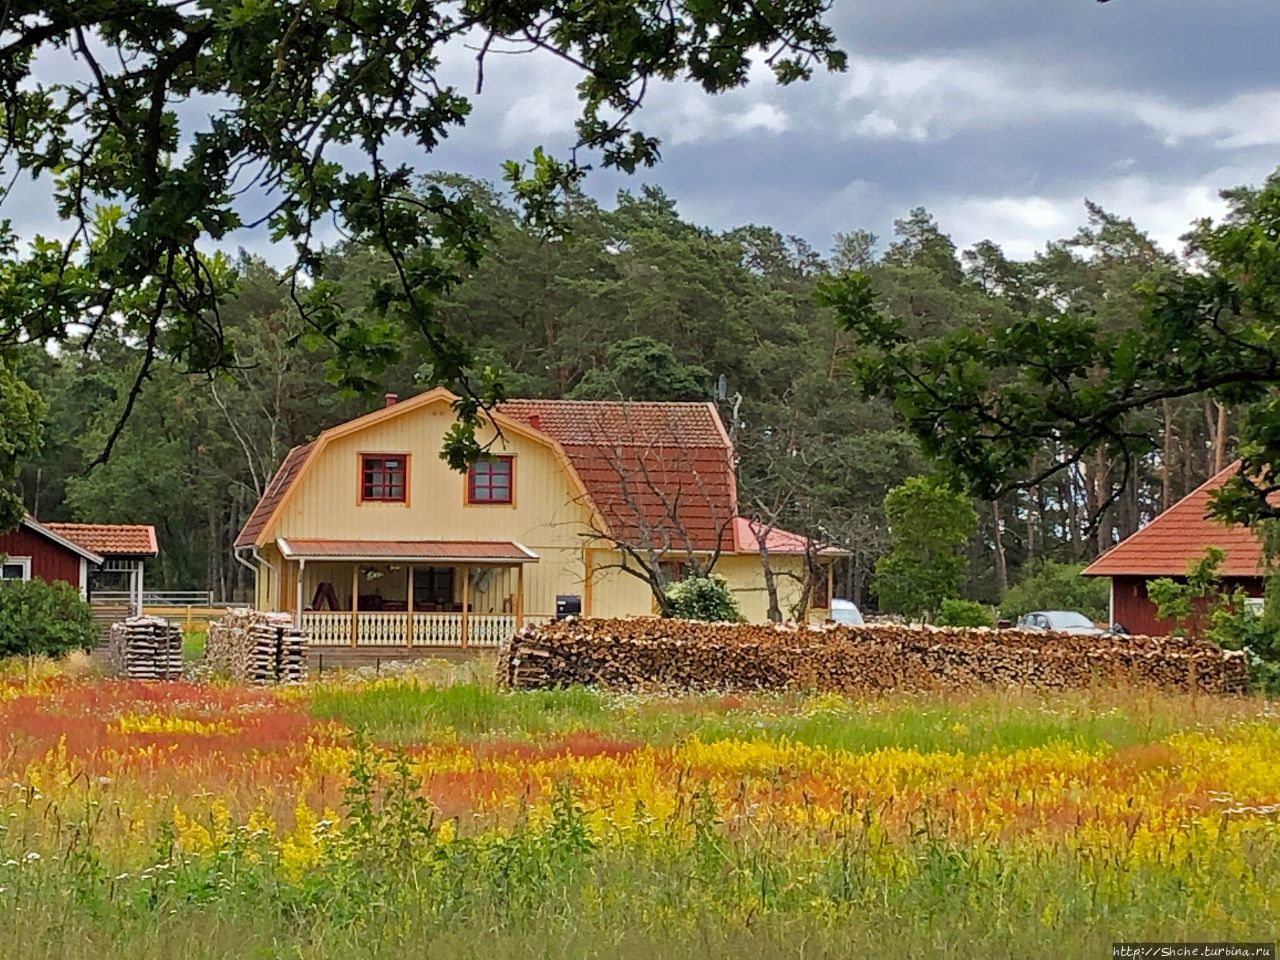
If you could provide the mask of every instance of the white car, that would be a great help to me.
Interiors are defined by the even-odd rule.
[[[1026,614],[1018,620],[1017,625],[1020,629],[1051,631],[1085,635],[1103,635],[1106,631],[1097,627],[1087,616],[1077,612],[1057,610],[1058,611],[1037,611]]]
[[[864,625],[864,619],[856,604],[849,600],[837,599],[832,599],[830,609],[830,619],[837,624],[848,625]]]

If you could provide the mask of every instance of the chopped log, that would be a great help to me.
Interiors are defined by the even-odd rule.
[[[512,688],[542,688],[579,684],[626,690],[642,689],[676,692],[693,690],[810,689],[847,692],[1000,686],[1051,689],[1087,687],[1096,683],[1142,685],[1216,693],[1239,692],[1247,685],[1247,665],[1243,653],[1223,650],[1208,641],[1170,637],[1088,636],[1037,631],[920,627],[889,625],[807,627],[713,623],[651,618],[611,620],[571,619],[523,628],[504,645],[498,668],[500,682]]]
[[[180,679],[183,671],[182,652],[182,633],[178,627],[159,617],[133,617],[113,624],[108,637],[107,656],[114,674],[128,679],[165,681]]]
[[[288,614],[258,612],[246,609],[231,610],[220,620],[209,624],[205,655],[214,670],[238,682],[254,684],[296,683],[306,680],[308,638],[296,627]]]

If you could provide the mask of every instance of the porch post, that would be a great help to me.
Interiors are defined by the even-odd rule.
[[[469,596],[470,566],[464,564],[459,567],[462,579],[461,603],[462,607],[461,622],[461,644],[465,649],[468,645],[469,619]]]
[[[295,595],[295,627],[301,628],[304,590],[303,583],[305,568],[305,557],[300,557],[298,561],[297,579]]]
[[[515,603],[515,624],[517,631],[523,627],[524,619],[524,564],[517,564],[517,587]]]
[[[413,588],[414,574],[414,568],[413,564],[407,564],[406,569],[406,632],[405,641],[406,647],[413,647],[414,592]]]
[[[358,597],[360,564],[357,562],[353,564],[352,575],[351,611],[350,634],[350,644],[353,648],[357,645],[358,623]]]

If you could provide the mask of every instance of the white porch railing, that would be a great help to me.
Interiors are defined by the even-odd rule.
[[[414,646],[460,646],[462,642],[462,613],[414,613],[412,628]]]
[[[479,614],[470,614],[468,620],[468,645],[490,647],[499,646],[516,631],[516,619],[514,615],[506,614],[489,615]]]
[[[356,617],[356,645],[405,645],[408,626],[406,612],[357,612]]]
[[[458,647],[464,645],[462,612],[414,612],[410,629],[409,614],[402,612],[356,612],[356,646],[406,646],[406,639],[411,629],[413,647]],[[351,646],[352,612],[304,611],[301,620],[302,628],[314,645]],[[466,618],[466,646],[495,647],[500,645],[517,630],[515,614],[469,614]],[[530,616],[525,622],[544,621],[552,618]]]
[[[304,611],[301,616],[301,627],[312,643],[322,645],[349,645],[351,637],[351,614],[342,612],[326,612]]]

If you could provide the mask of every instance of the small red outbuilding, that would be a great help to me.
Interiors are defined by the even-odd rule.
[[[62,581],[77,587],[87,599],[90,569],[100,566],[104,561],[103,556],[49,528],[28,515],[16,529],[7,533],[0,533],[0,580],[27,580],[38,578],[50,582]]]
[[[1221,548],[1226,556],[1220,570],[1227,589],[1242,587],[1250,597],[1263,595],[1262,546],[1253,532],[1244,526],[1223,524],[1209,516],[1210,495],[1237,471],[1237,464],[1230,465],[1132,535],[1106,552],[1083,571],[1083,576],[1108,577],[1111,583],[1110,621],[1124,626],[1131,634],[1166,635],[1174,624],[1157,618],[1154,604],[1147,595],[1147,581],[1158,577],[1183,580],[1189,563],[1202,558],[1207,547]]]

